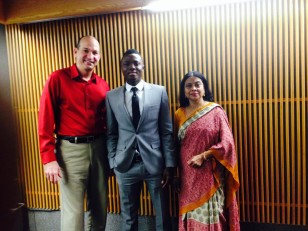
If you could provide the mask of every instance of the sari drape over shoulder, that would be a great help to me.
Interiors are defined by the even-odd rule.
[[[225,198],[223,216],[226,219],[228,230],[239,230],[239,219],[236,198],[236,192],[239,186],[237,159],[233,137],[226,113],[218,104],[212,103],[208,103],[202,108],[195,111],[192,115],[187,118],[185,114],[185,108],[178,109],[175,114],[175,127],[180,145],[180,167],[181,189],[179,196],[179,208],[180,216],[201,207],[213,197],[223,185],[224,196]],[[188,165],[187,161],[196,155],[203,153],[208,150],[212,150],[213,154],[211,158],[203,163],[201,167],[195,168]]]

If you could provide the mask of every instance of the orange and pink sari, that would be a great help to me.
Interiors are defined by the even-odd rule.
[[[175,114],[175,128],[177,133],[180,146],[180,170],[181,190],[179,196],[179,230],[199,231],[206,230],[220,231],[229,230],[240,230],[238,209],[236,198],[236,192],[239,187],[237,160],[232,132],[229,125],[227,116],[223,109],[217,104],[210,102],[187,118],[185,114],[185,108],[178,109]],[[195,155],[210,149],[214,152],[213,157],[203,163],[201,167],[195,168],[188,165],[187,161]]]

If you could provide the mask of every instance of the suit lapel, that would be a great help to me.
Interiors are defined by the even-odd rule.
[[[125,103],[125,87],[121,87],[121,89],[119,89],[118,96],[118,101],[117,99],[119,112],[129,120],[132,122],[132,120],[131,116],[130,116],[126,106]]]
[[[150,104],[151,99],[152,91],[151,85],[146,83],[147,82],[144,82],[144,86],[143,99],[143,110],[140,118],[138,128],[139,126],[143,121],[145,117],[146,112],[149,104]]]

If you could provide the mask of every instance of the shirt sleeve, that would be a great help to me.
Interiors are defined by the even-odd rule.
[[[54,137],[55,122],[56,106],[55,108],[56,96],[57,94],[53,76],[51,75],[47,81],[43,89],[42,95],[40,101],[39,111],[38,118],[38,128],[39,136],[40,152],[42,163],[45,164],[56,160],[55,151],[55,135]]]

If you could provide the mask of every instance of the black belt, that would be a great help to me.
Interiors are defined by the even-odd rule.
[[[135,163],[142,162],[142,158],[141,155],[135,155],[133,161]]]
[[[57,138],[60,139],[66,140],[70,142],[71,143],[76,143],[74,144],[83,143],[90,143],[92,142],[100,136],[101,135],[89,136],[67,136],[57,135]]]

